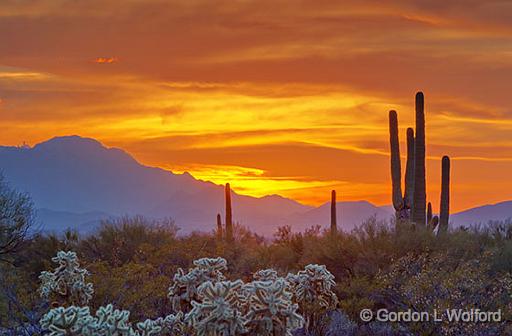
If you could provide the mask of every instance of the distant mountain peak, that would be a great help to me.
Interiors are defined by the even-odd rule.
[[[97,140],[92,138],[84,137],[76,135],[70,135],[66,136],[59,136],[40,143],[29,149],[38,154],[43,155],[49,154],[56,155],[62,158],[71,157],[79,157],[84,160],[88,158],[90,159],[95,158],[98,160],[112,160],[120,162],[128,162],[140,165],[130,154],[121,149],[113,147],[107,147]]]
[[[35,149],[50,149],[54,148],[65,149],[82,149],[86,147],[92,149],[106,149],[106,147],[98,141],[92,138],[77,136],[79,135],[70,135],[66,136],[62,136],[54,137],[46,141],[42,142],[38,144],[33,147]]]

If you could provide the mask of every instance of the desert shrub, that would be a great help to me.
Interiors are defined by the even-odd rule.
[[[414,334],[409,331],[404,327],[399,325],[395,326],[389,323],[375,321],[361,326],[358,330],[357,335],[366,336],[413,336]]]
[[[359,319],[359,314],[362,309],[376,309],[375,302],[372,293],[379,292],[381,285],[375,278],[367,276],[353,276],[355,277],[343,279],[337,283],[336,292],[339,299],[339,308],[352,319],[357,320]]]
[[[324,336],[334,336],[341,335],[352,336],[356,335],[357,329],[358,329],[358,325],[342,312],[338,311],[334,311],[328,315],[328,323],[327,321]]]
[[[96,261],[100,260],[108,263],[112,266],[117,266],[134,261],[140,251],[140,247],[145,244],[149,244],[160,247],[175,239],[178,229],[173,220],[169,218],[165,218],[160,220],[151,220],[141,216],[123,217],[103,220],[99,229],[95,235],[92,235],[81,241],[80,249],[82,253],[87,260]]]
[[[20,250],[31,237],[34,232],[34,208],[33,203],[28,194],[18,192],[10,187],[5,181],[0,173],[0,262],[12,262],[12,259]]]
[[[498,274],[503,272],[512,273],[512,240],[508,240],[510,241],[505,241],[499,244],[498,247],[493,250],[492,253],[493,258],[491,260],[491,269],[493,273],[498,273]]]
[[[88,265],[91,275],[90,279],[95,285],[95,292],[90,304],[91,308],[104,306],[114,301],[118,307],[129,307],[131,313],[130,316],[136,320],[141,320],[148,317],[155,318],[169,314],[172,312],[170,301],[166,298],[168,287],[168,283],[170,275],[159,273],[158,267],[150,263],[145,263],[131,262],[118,267],[110,267],[107,263],[101,262],[97,262]]]
[[[512,240],[512,218],[509,218],[505,220],[493,220],[489,221],[485,228],[481,229],[488,233],[489,236],[498,241],[508,240]]]
[[[450,258],[447,253],[436,253],[434,254],[424,254],[417,256],[410,254],[396,261],[389,270],[379,276],[379,280],[384,284],[383,299],[382,303],[390,309],[401,310],[412,309],[419,312],[424,311],[431,312],[435,309],[439,312],[444,312],[448,309],[460,309],[465,310],[473,308],[483,311],[495,311],[502,309],[504,321],[509,321],[512,316],[508,316],[512,307],[512,278],[510,273],[495,274],[491,276],[489,263],[485,262],[489,255],[485,255],[479,259],[472,259],[462,262]],[[469,334],[497,334],[504,330],[505,322],[499,323],[459,323],[451,322],[445,318],[441,324],[433,321],[407,324],[410,330],[419,333],[452,335]]]
[[[32,282],[31,277],[20,270],[9,265],[0,265],[0,335],[19,336],[38,335],[40,331],[39,320],[42,313],[47,309],[47,305],[42,301],[35,287],[25,285]]]

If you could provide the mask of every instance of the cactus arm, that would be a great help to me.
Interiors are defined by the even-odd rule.
[[[389,113],[389,129],[390,135],[391,163],[392,192],[393,205],[397,213],[403,208],[403,200],[401,186],[401,171],[400,152],[399,148],[398,127],[397,113],[393,109]]]

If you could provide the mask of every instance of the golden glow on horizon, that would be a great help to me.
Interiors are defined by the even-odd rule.
[[[175,173],[183,173],[188,172],[197,179],[205,181],[210,181],[220,185],[231,184],[233,190],[241,194],[259,197],[276,194],[296,200],[304,204],[313,205],[317,206],[327,202],[325,195],[329,195],[330,190],[334,189],[343,190],[343,196],[344,200],[361,200],[361,189],[367,189],[372,190],[366,196],[372,196],[376,193],[386,194],[388,192],[387,187],[379,184],[356,184],[334,180],[328,181],[311,180],[306,177],[300,177],[296,176],[288,177],[277,177],[267,176],[265,170],[235,166],[195,165],[182,167],[176,166],[164,167]]]
[[[233,186],[233,190],[241,194],[249,195],[257,197],[261,197],[274,194],[286,195],[286,196],[308,204],[317,204],[319,201],[310,197],[304,199],[301,194],[305,190],[310,190],[318,188],[331,188],[341,183],[338,181],[322,181],[300,180],[296,176],[292,177],[279,177],[265,176],[265,171],[259,169],[233,166],[197,165],[184,167],[169,167],[170,170],[176,173],[181,173],[188,172],[197,179],[208,181],[223,185],[229,183]],[[325,200],[319,200],[323,203]]]

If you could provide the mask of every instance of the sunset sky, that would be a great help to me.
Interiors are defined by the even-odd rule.
[[[437,210],[439,202],[441,155],[452,157],[452,209],[456,211],[479,205],[512,199],[512,3],[508,1],[451,1],[439,0],[379,1],[253,1],[45,0],[41,1],[3,0],[0,5],[0,145],[36,144],[55,136],[75,134],[96,139],[110,147],[121,147],[144,164],[180,172],[187,171],[198,178],[219,183],[230,182],[238,193],[253,195],[279,194],[307,204],[320,204],[329,200],[331,189],[336,189],[341,200],[367,200],[379,205],[390,204],[389,142],[387,116],[390,108],[398,111],[401,141],[405,140],[405,129],[413,124],[414,93],[420,89],[425,93],[427,120],[427,197]]]

